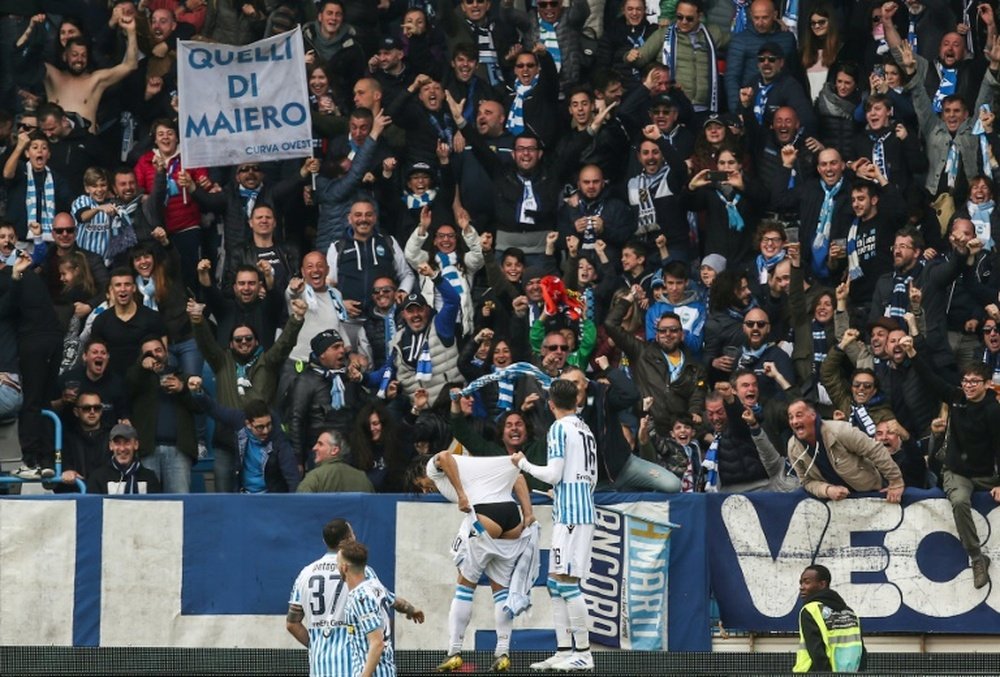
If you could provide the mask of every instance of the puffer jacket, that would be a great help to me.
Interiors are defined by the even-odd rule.
[[[853,115],[859,102],[859,98],[856,93],[852,98],[842,98],[836,93],[833,82],[825,82],[816,102],[819,124],[819,139],[824,146],[838,150],[843,158],[856,158],[854,145],[856,126]]]

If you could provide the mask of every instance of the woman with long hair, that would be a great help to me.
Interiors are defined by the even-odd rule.
[[[349,438],[352,465],[365,472],[377,492],[388,493],[400,492],[404,490],[404,476],[414,451],[408,440],[408,426],[396,422],[382,402],[375,400],[367,404],[359,411]]]
[[[837,61],[844,43],[840,37],[836,19],[830,6],[823,4],[813,8],[809,16],[808,28],[803,33],[800,49],[802,66],[807,75],[811,100],[815,100],[828,78],[829,72]]]

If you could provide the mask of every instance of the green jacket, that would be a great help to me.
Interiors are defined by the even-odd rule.
[[[711,99],[711,75],[710,52],[705,43],[704,34],[699,30],[695,37],[699,44],[699,49],[695,50],[687,36],[678,34],[675,59],[676,71],[670,75],[681,86],[685,94],[694,105],[709,106]],[[637,66],[642,67],[655,61],[661,61],[666,29],[661,27],[647,38],[640,52]],[[728,44],[730,33],[721,31],[714,26],[706,25],[709,34],[715,47],[717,59],[722,57],[724,47]],[[723,105],[723,93],[719,91],[719,106]],[[720,88],[723,77],[720,72],[718,79]]]
[[[225,407],[242,409],[248,397],[261,399],[271,407],[274,397],[281,368],[297,341],[303,322],[291,316],[280,336],[268,350],[264,351],[249,370],[248,378],[253,385],[243,397],[239,394],[236,369],[237,365],[233,352],[229,347],[222,348],[216,340],[206,322],[192,323],[195,339],[200,351],[216,376],[217,392],[216,400]]]
[[[349,492],[374,493],[374,488],[365,473],[349,465],[338,456],[324,461],[307,473],[297,488],[297,493],[336,493]]]
[[[451,426],[453,435],[456,441],[463,445],[472,456],[504,456],[508,455],[504,446],[487,440],[469,424],[467,417],[461,414],[451,414]],[[537,465],[547,465],[547,450],[545,440],[536,438],[530,440],[522,450],[527,460]],[[540,491],[548,491],[552,486],[543,482],[526,473],[522,473],[526,480],[530,489],[536,489]]]

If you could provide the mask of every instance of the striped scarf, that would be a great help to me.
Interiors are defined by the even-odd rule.
[[[394,368],[394,356],[391,351],[387,353],[386,362],[383,368],[379,388],[376,395],[379,399],[385,400],[387,396],[387,390],[392,380]]]
[[[872,153],[872,161],[879,170],[882,175],[888,178],[889,172],[885,156],[884,142],[894,133],[891,128],[884,131],[879,131],[869,130],[868,135],[873,144]]]
[[[747,7],[749,3],[745,0],[731,0],[735,10],[733,19],[731,25],[731,33],[735,35],[746,30],[747,26]]]
[[[813,271],[817,277],[826,278],[828,274],[826,259],[829,251],[830,237],[835,206],[835,199],[841,188],[844,181],[842,176],[832,188],[820,179],[820,187],[825,191],[817,226],[816,235],[812,244],[812,250],[813,258],[812,263]]]
[[[48,166],[43,168],[45,176],[40,194],[35,179],[35,173],[30,163],[26,163],[26,180],[25,209],[28,222],[38,220],[42,227],[43,240],[52,241],[52,226],[55,214],[55,198],[54,181],[52,173]]]
[[[865,405],[859,405],[851,404],[851,422],[854,427],[864,432],[870,437],[874,437],[876,430],[876,424],[871,417]]]
[[[539,18],[538,20],[539,30],[539,39],[545,47],[547,51],[554,61],[557,72],[561,71],[562,57],[560,46],[558,41],[557,32],[558,22],[554,23],[550,23]]]
[[[515,84],[515,96],[511,106],[506,125],[507,130],[514,135],[522,134],[525,130],[524,111],[523,112],[524,98],[532,91],[539,81],[539,75],[535,75],[531,82],[526,85],[518,81]]]
[[[656,215],[654,203],[654,194],[658,192],[658,188],[669,172],[669,165],[664,164],[657,172],[651,175],[645,172],[640,173],[638,177],[638,205],[639,209],[638,218],[639,227],[637,233],[645,233],[655,229],[656,223]]]
[[[480,26],[466,19],[469,30],[475,37],[479,55],[479,63],[485,66],[491,86],[497,87],[503,83],[503,76],[492,35],[493,23]]]
[[[769,94],[775,83],[772,82],[767,84],[761,83],[758,88],[754,98],[753,113],[759,125],[763,125],[768,103]]]
[[[126,466],[122,465],[112,457],[111,462],[112,467],[119,472],[120,476],[119,482],[124,485],[122,493],[127,494],[139,494],[138,479],[138,472],[140,468],[140,462],[138,458],[133,458],[132,462]]]
[[[514,381],[516,374],[512,374],[508,377],[501,378],[497,381],[498,389],[498,396],[497,405],[500,411],[504,412],[508,411],[512,408],[513,404],[515,390]],[[492,370],[499,371],[495,365]]]
[[[244,210],[247,218],[250,217],[259,195],[259,189],[252,189],[246,188],[241,185],[239,187],[239,193],[244,206]]]
[[[783,23],[792,28],[792,34],[795,35],[795,27],[797,26],[799,13],[798,0],[787,0],[784,7],[781,18]]]
[[[912,49],[913,53],[916,54],[918,49],[918,37],[916,31],[917,20],[922,15],[911,13],[909,17],[907,35],[907,41]]]
[[[701,464],[702,470],[705,476],[705,482],[704,491],[707,493],[717,493],[719,490],[719,478],[717,458],[718,456],[718,449],[722,434],[718,432],[707,450]]]
[[[155,296],[156,291],[154,278],[147,279],[137,275],[135,280],[138,291],[142,294],[144,306],[154,311],[159,310]]]
[[[480,377],[470,383],[458,393],[452,393],[452,399],[471,395],[486,385],[508,379],[515,379],[521,376],[533,376],[546,391],[554,379],[530,363],[524,362],[518,362]]]
[[[760,347],[753,349],[748,346],[744,346],[740,357],[738,360],[738,368],[745,369],[751,369],[755,363],[759,361],[764,352],[774,345],[772,342],[765,342]]]
[[[719,75],[718,70],[718,63],[715,44],[706,26],[702,22],[695,33],[701,33],[709,54],[708,63],[710,70],[710,100],[709,111],[718,112]],[[667,33],[664,38],[661,57],[662,63],[669,68],[672,77],[676,77],[676,58],[677,36],[676,23],[672,23],[667,29]]]
[[[440,251],[435,254],[440,268],[445,279],[455,290],[461,296],[465,291],[465,287],[462,275],[458,268],[458,255],[454,252],[446,254]]]
[[[425,333],[420,335],[421,345],[419,351],[419,355],[416,366],[416,378],[419,383],[426,384],[432,379],[432,363],[430,349],[430,343]]]
[[[762,254],[757,255],[755,262],[758,280],[761,285],[767,284],[769,275],[773,270],[777,264],[784,260],[786,253],[783,248],[775,255],[770,257],[766,257]]]
[[[327,286],[327,291],[333,308],[337,314],[339,319],[343,322],[348,320],[348,316],[341,292],[334,287]],[[305,301],[310,310],[316,310],[318,307],[318,302],[315,290],[310,286],[306,284],[304,292]]]
[[[954,188],[957,180],[959,168],[960,156],[960,152],[953,138],[949,144],[944,171],[946,175],[947,185],[949,190]]]
[[[978,115],[972,130],[972,134],[978,137],[979,148],[983,174],[992,179],[993,175],[993,171],[990,160],[989,151],[989,143],[988,136]],[[990,108],[989,104],[984,104],[980,107],[990,113]]]
[[[934,95],[932,105],[935,113],[941,113],[944,99],[949,96],[955,94],[957,87],[957,83],[958,73],[956,68],[948,68],[939,64],[938,67],[940,78],[938,87]]]
[[[593,286],[587,286],[582,292],[586,305],[586,320],[595,321],[595,305],[596,301]]]
[[[893,286],[888,305],[885,313],[887,317],[898,318],[902,319],[909,307],[909,299],[908,288],[915,276],[919,271],[918,267],[922,267],[923,263],[921,260],[912,270],[911,268],[912,273],[906,273],[894,272],[892,278]]]
[[[849,230],[847,240],[848,277],[852,281],[862,278],[864,274],[860,264],[860,256],[857,249],[857,235],[860,222],[860,217],[855,217]]]
[[[828,350],[828,344],[826,326],[818,321],[814,319],[811,326],[813,351],[813,370],[815,375],[818,375],[820,366],[826,357]]]
[[[408,210],[418,209],[430,205],[436,196],[436,190],[430,189],[419,195],[406,191],[403,192],[403,199]]]

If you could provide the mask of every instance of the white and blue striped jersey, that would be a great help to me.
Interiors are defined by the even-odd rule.
[[[597,454],[595,437],[587,425],[575,415],[568,415],[554,422],[549,429],[547,437],[548,460],[563,458],[563,470],[561,479],[553,485],[554,496],[553,515],[555,522],[565,524],[593,524],[597,520],[593,494],[597,479]]]
[[[387,591],[377,578],[368,578],[351,591],[344,618],[348,628],[349,644],[354,677],[361,675],[366,662],[369,649],[368,633],[381,629],[384,647],[372,677],[395,677],[396,673],[390,623],[388,610],[391,605]]]
[[[306,566],[299,574],[292,589],[289,604],[302,608],[304,614],[303,623],[309,634],[310,677],[350,677],[353,673],[347,631],[344,616],[348,601],[349,591],[338,570],[336,553],[328,553],[321,558]],[[382,587],[373,569],[367,567],[366,578],[374,580]],[[386,591],[390,606],[395,600],[393,593]]]
[[[75,199],[71,207],[72,214],[77,224],[77,243],[80,248],[106,258],[111,234],[111,219],[106,213],[98,212],[90,221],[80,221],[79,214],[84,210],[97,208],[101,205],[88,195],[84,194]]]

